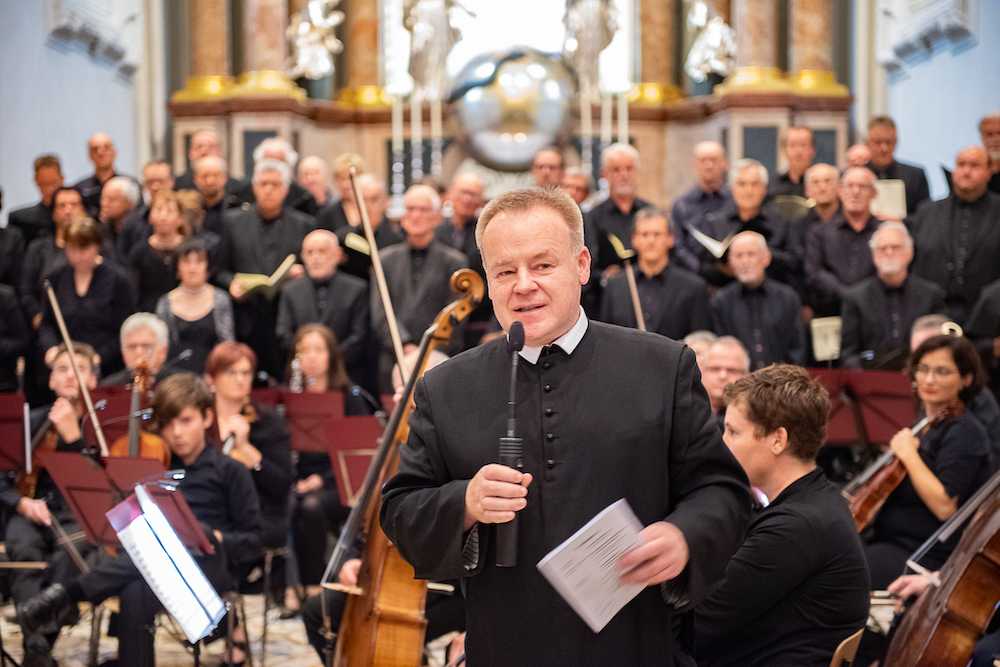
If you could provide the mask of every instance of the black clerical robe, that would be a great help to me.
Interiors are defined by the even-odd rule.
[[[10,212],[8,216],[8,224],[20,229],[23,235],[25,246],[39,236],[54,233],[54,223],[52,219],[52,207],[39,202],[33,206],[21,208]]]
[[[467,651],[470,665],[515,667],[521,665],[691,665],[691,660],[680,656],[674,623],[675,608],[698,600],[718,577],[742,540],[750,509],[746,477],[722,441],[697,373],[694,352],[666,338],[592,321],[575,350],[569,356],[557,346],[532,364],[520,357],[517,384],[517,435],[524,437],[524,471],[533,474],[525,509],[519,513],[519,546],[517,567],[497,568],[493,527],[479,525],[469,535],[478,535],[478,562],[468,570],[463,529],[467,483],[483,465],[497,460],[497,441],[506,431],[510,355],[503,337],[464,353],[428,372],[417,385],[409,439],[402,449],[398,474],[383,488],[382,528],[422,579],[464,578],[468,624]],[[643,526],[666,519],[684,533],[691,555],[684,573],[666,585],[647,587],[596,635],[536,570],[537,562],[611,503],[625,497]]]
[[[724,184],[717,190],[707,193],[699,184],[676,199],[671,209],[675,237],[677,241],[673,249],[674,254],[684,267],[696,273],[700,266],[700,260],[703,250],[701,244],[692,237],[691,230],[695,229],[708,234],[706,215],[723,208],[727,208],[733,205],[732,195],[728,187]]]
[[[753,518],[747,537],[728,565],[721,586],[695,608],[696,651],[699,667],[734,667],[769,666],[827,667],[839,643],[864,626],[868,615],[870,590],[867,562],[847,504],[819,468],[794,481]]]
[[[708,236],[720,241],[744,231],[754,231],[765,237],[773,259],[767,269],[767,276],[784,283],[798,287],[801,282],[803,250],[796,243],[797,238],[789,233],[789,225],[785,220],[762,209],[754,216],[744,221],[736,209],[732,207],[719,210],[706,215],[705,224]],[[719,270],[719,260],[702,247],[700,257],[701,264],[699,272],[709,284],[720,286],[726,285],[733,280],[732,276]],[[721,261],[727,263],[729,254],[724,254]]]
[[[813,226],[808,235],[804,263],[809,305],[813,306],[816,316],[834,316],[840,314],[841,298],[846,290],[863,279],[876,274],[869,242],[881,223],[877,217],[870,216],[861,231],[854,230],[840,210],[827,222]]]
[[[637,288],[647,330],[678,340],[697,330],[710,329],[711,322],[708,304],[707,284],[696,274],[669,263],[661,272],[653,276],[647,276],[642,270],[635,269]],[[601,306],[601,321],[637,329],[636,317],[626,273],[621,272],[606,283]]]
[[[767,277],[759,287],[750,289],[735,281],[714,293],[711,303],[713,330],[718,335],[732,335],[740,340],[749,353],[751,361],[751,370],[756,370],[777,362],[804,365],[806,357],[803,328],[800,313],[801,302],[793,289]]]

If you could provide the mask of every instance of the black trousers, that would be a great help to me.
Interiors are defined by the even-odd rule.
[[[293,491],[292,498],[291,524],[294,548],[299,570],[299,577],[302,585],[318,585],[326,566],[325,555],[328,533],[338,531],[350,510],[342,506],[337,489],[324,487],[301,494]]]
[[[120,612],[118,622],[119,649],[119,664],[140,667],[152,667],[155,663],[154,645],[155,617],[162,606],[126,552],[122,552],[116,558],[104,557],[91,571],[80,576],[77,580],[85,599],[96,605],[110,597],[117,596],[120,601]],[[216,555],[195,557],[196,562],[210,582],[220,594],[233,588],[233,580],[228,571],[224,548],[210,535]]]

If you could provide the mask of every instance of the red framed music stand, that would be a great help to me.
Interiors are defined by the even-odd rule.
[[[250,401],[254,403],[267,406],[273,408],[282,402],[283,396],[283,392],[279,389],[275,387],[259,387],[251,390]]]
[[[165,471],[160,460],[134,457],[107,458],[100,462],[77,452],[56,452],[39,452],[40,460],[56,483],[73,515],[93,546],[117,546],[119,542],[115,531],[109,523],[106,514],[123,499],[118,492],[126,496],[131,493],[134,485],[149,478],[162,477]]]
[[[873,445],[883,448],[900,429],[911,427],[915,420],[916,408],[910,376],[901,372],[811,368],[809,373],[824,385],[830,394],[831,406],[827,426],[827,444],[846,445],[858,444],[866,448]]]
[[[364,479],[378,446],[378,440],[383,434],[383,427],[375,416],[351,416],[329,421],[325,426],[326,449],[329,453],[342,504],[346,506],[355,506],[362,488]]]
[[[101,401],[105,402],[103,407],[97,410],[97,415],[109,447],[121,437],[127,436],[131,406],[131,391],[119,385],[95,388],[91,393],[95,408]],[[91,420],[87,417],[84,421],[82,429],[85,442],[96,444],[97,440]]]
[[[284,392],[283,399],[285,410],[285,420],[290,432],[292,449],[297,451],[316,452],[328,452],[325,429],[327,422],[344,418],[344,400],[342,392],[333,391],[320,393],[300,393]]]
[[[25,465],[26,438],[25,433],[25,396],[21,393],[0,394],[0,471],[20,471],[24,469]]]

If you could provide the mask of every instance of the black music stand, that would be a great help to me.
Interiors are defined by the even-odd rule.
[[[10,471],[17,472],[23,470],[25,466],[25,396],[21,393],[11,393],[9,394],[0,394],[0,471]]]

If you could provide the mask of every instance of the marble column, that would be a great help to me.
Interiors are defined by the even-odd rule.
[[[346,76],[345,81],[346,88],[339,93],[339,102],[347,106],[377,106],[391,104],[391,97],[379,87],[379,0],[349,0],[344,8],[345,16],[344,30]]]
[[[190,0],[191,74],[188,78],[184,89],[174,94],[173,101],[192,101],[221,98],[227,94],[233,83],[230,73],[229,52],[229,35],[228,0]]]
[[[674,80],[675,60],[675,12],[676,0],[640,0],[641,82],[638,86],[638,103],[658,105],[678,99],[680,95]]]
[[[285,33],[288,23],[288,0],[244,0],[244,21],[243,25],[244,47],[244,72],[232,94],[236,96],[265,96],[294,97],[304,101],[306,92],[294,84],[285,74],[289,47]]]
[[[782,73],[777,67],[777,0],[731,0],[731,23],[737,34],[736,68],[725,81],[714,89],[718,95],[737,91],[756,92],[787,92],[791,87],[782,77]]]
[[[791,46],[791,78],[801,93],[824,95],[847,95],[846,87],[838,85],[832,70],[833,51],[832,42],[832,6],[830,0],[792,0],[789,42]]]

